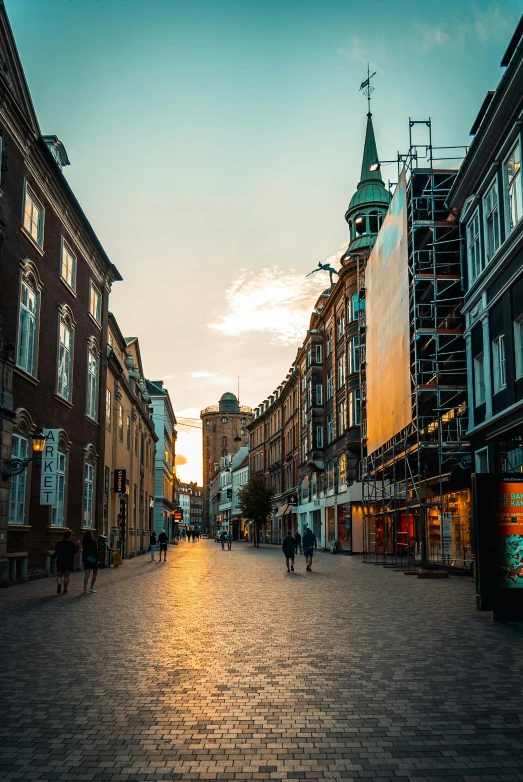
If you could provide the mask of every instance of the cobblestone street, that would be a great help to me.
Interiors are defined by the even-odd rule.
[[[169,548],[167,564],[152,563],[148,555],[125,562],[121,569],[100,572],[96,594],[82,596],[82,574],[73,575],[68,595],[58,596],[52,578],[14,587],[0,593],[2,637],[2,692],[0,771],[1,780],[88,781],[283,779],[464,780],[523,780],[522,680],[523,664],[523,631],[520,627],[494,625],[490,616],[475,612],[473,582],[469,579],[425,581],[361,563],[360,559],[316,553],[313,573],[306,573],[303,557],[298,557],[296,574],[286,574],[283,553],[276,546],[257,549],[235,542],[230,553],[209,540]]]

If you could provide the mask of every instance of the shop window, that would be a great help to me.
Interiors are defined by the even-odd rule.
[[[497,184],[494,182],[486,194],[483,201],[485,232],[485,249],[487,262],[491,260],[500,245],[500,232],[499,209],[499,204]]]
[[[493,366],[494,380],[494,393],[497,393],[506,387],[506,360],[505,349],[504,334],[500,334],[492,343]]]
[[[340,486],[346,483],[347,477],[347,458],[345,454],[342,454],[339,459],[339,463],[338,467],[339,473],[339,484]]]
[[[484,362],[484,357],[483,353],[474,358],[474,380],[475,402],[475,407],[485,403],[485,385]]]

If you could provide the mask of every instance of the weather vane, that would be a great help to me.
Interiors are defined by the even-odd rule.
[[[368,102],[368,113],[371,114],[370,105],[370,101],[372,93],[375,90],[371,83],[371,79],[376,75],[376,72],[370,74],[370,68],[368,63],[367,75],[367,79],[362,82],[358,91],[362,91]]]
[[[328,271],[330,278],[330,283],[332,287],[333,283],[333,274],[340,275],[331,265],[327,263],[323,264],[319,262],[318,264],[318,268],[309,273],[307,277],[319,271]]]

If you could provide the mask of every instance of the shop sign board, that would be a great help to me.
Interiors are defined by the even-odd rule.
[[[56,506],[57,492],[58,441],[60,429],[50,429],[44,428],[43,433],[46,439],[42,456],[41,467],[40,505],[45,505]]]
[[[114,492],[119,493],[126,494],[126,469],[115,469],[114,474]]]
[[[517,618],[520,613],[523,619],[523,474],[482,474],[474,476],[474,516],[477,544],[477,587],[482,608],[492,608],[505,618]]]

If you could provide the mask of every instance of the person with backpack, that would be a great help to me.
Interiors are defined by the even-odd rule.
[[[76,545],[70,540],[72,533],[69,529],[64,531],[62,540],[57,542],[55,548],[55,552],[52,558],[56,560],[57,576],[56,574],[57,588],[57,593],[61,595],[62,589],[62,580],[63,582],[63,594],[67,594],[70,575],[71,571],[74,570],[74,558],[80,547],[80,542],[78,539]]]
[[[296,549],[296,539],[292,535],[290,530],[288,530],[287,535],[284,539],[282,545],[282,549],[286,559],[287,572],[294,572],[294,564]]]
[[[98,547],[96,541],[93,536],[91,531],[87,530],[84,535],[82,543],[82,560],[84,567],[85,574],[84,579],[84,588],[83,593],[87,594],[87,586],[91,572],[92,572],[91,584],[89,591],[91,593],[95,593],[94,585],[97,577],[99,563],[98,560]]]
[[[155,562],[155,552],[157,544],[157,540],[155,531],[154,530],[151,532],[150,539],[150,547],[151,560]]]
[[[158,536],[158,541],[160,545],[160,557],[159,562],[163,561],[162,560],[162,551],[164,555],[164,562],[166,562],[166,558],[168,541],[167,535],[164,529]]]
[[[317,541],[316,537],[308,526],[305,531],[302,539],[303,553],[306,559],[307,567],[306,565],[306,570],[310,572],[312,569],[312,560],[315,548],[317,548]]]

